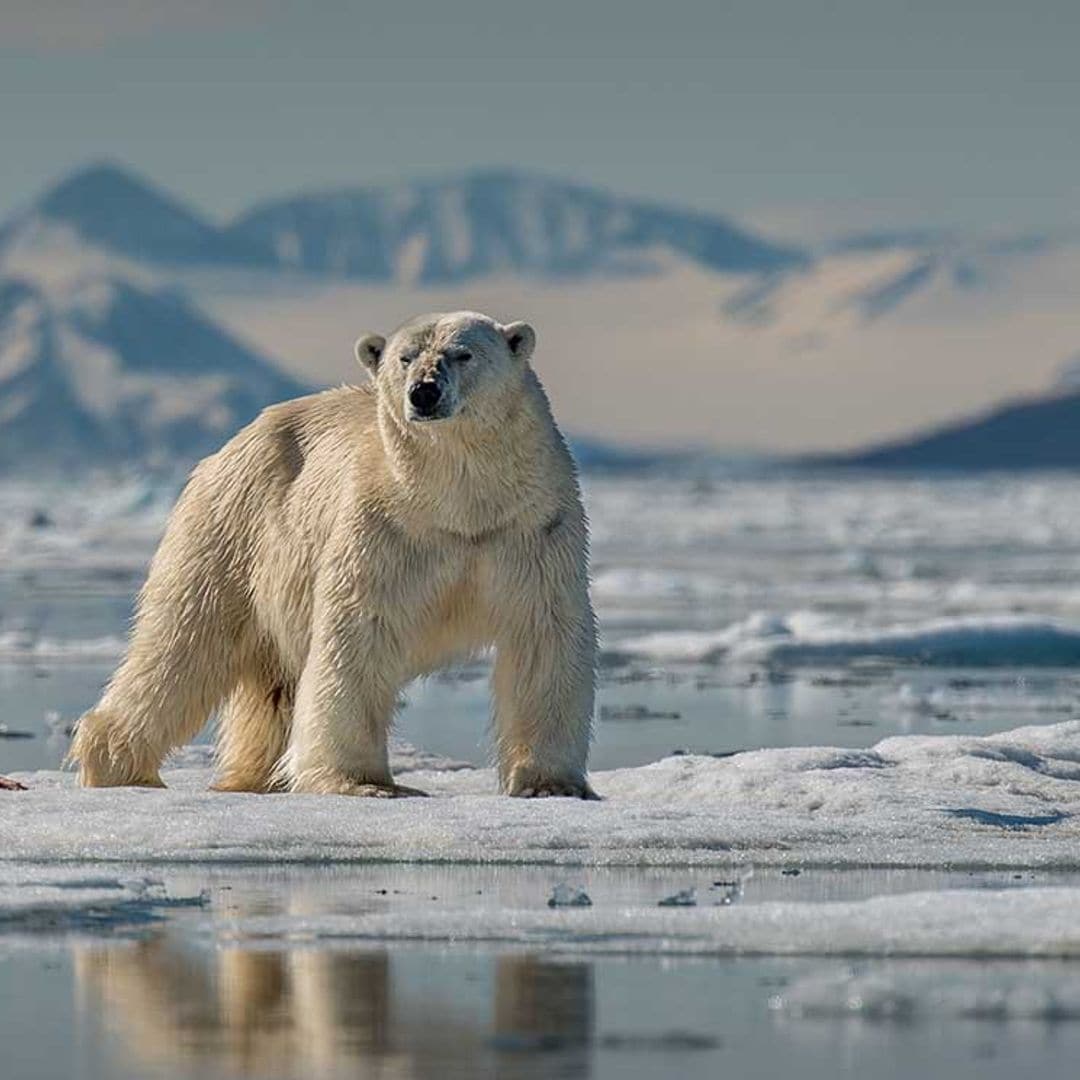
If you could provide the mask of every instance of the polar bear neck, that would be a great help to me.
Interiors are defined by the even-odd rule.
[[[462,416],[446,424],[418,426],[402,420],[380,400],[378,410],[378,424],[399,506],[422,528],[433,527],[462,536],[479,538],[515,525],[524,527],[549,521],[558,508],[561,494],[554,479],[565,473],[552,465],[552,457],[566,452],[539,382],[530,371],[523,388],[500,412],[497,424]]]

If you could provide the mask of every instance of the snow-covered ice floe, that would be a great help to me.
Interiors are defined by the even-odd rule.
[[[812,612],[797,612],[784,617],[757,615],[717,631],[661,631],[613,643],[605,653],[608,665],[629,660],[649,660],[659,663],[763,663],[794,666],[841,665],[866,659],[958,667],[989,667],[1012,666],[1059,667],[1080,664],[1080,627],[1050,618],[1022,616],[984,616],[944,617],[920,623],[873,628],[841,624]]]
[[[396,772],[435,797],[431,799],[371,800],[301,795],[263,796],[210,792],[206,748],[193,748],[164,773],[168,790],[79,789],[72,774],[50,771],[16,774],[31,790],[0,795],[0,861],[68,862],[93,860],[148,863],[371,861],[485,864],[668,866],[787,865],[839,868],[916,867],[1080,869],[1080,720],[981,737],[905,736],[887,738],[868,750],[821,747],[759,750],[723,758],[682,754],[646,766],[595,773],[592,780],[603,801],[509,799],[497,794],[494,773],[407,750],[397,755]]]
[[[1080,871],[1080,720],[983,737],[911,736],[888,738],[867,751],[822,747],[762,750],[725,757],[674,756],[643,767],[596,773],[593,780],[604,801],[519,800],[498,796],[493,773],[400,747],[396,772],[431,793],[431,799],[373,800],[293,795],[261,796],[210,792],[207,748],[188,748],[165,772],[168,790],[78,789],[71,774],[49,771],[17,774],[30,790],[0,795],[0,935],[138,925],[165,917],[170,906],[191,906],[209,938],[243,943],[384,941],[492,943],[605,952],[829,954],[935,956],[1080,956],[1080,889],[1052,884],[920,891],[825,902],[768,899],[751,902],[703,892],[695,905],[659,905],[669,888],[647,902],[611,903],[597,884],[592,906],[548,907],[550,888],[536,891],[535,902],[478,907],[471,892],[445,904],[372,906],[302,905],[283,914],[252,907],[219,915],[199,886],[210,869],[321,863],[443,864],[446,869],[498,863],[550,867],[552,884],[574,876],[568,867],[660,867],[682,888],[695,870],[735,881],[768,868],[835,869],[876,868]]]

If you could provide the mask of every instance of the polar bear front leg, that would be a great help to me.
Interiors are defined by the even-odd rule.
[[[294,792],[383,797],[424,794],[416,790],[395,785],[390,772],[387,743],[400,681],[401,662],[399,640],[387,620],[369,611],[328,603],[316,615],[308,659],[298,684],[290,743],[277,769],[282,784]]]
[[[587,782],[587,757],[591,738],[595,688],[596,629],[589,596],[583,530],[542,531],[530,541],[506,547],[495,566],[496,654],[493,682],[496,742],[500,783],[507,794],[525,797],[561,796],[597,798]]]

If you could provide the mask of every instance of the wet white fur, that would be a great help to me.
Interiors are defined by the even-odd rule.
[[[174,510],[142,591],[128,652],[97,706],[81,718],[71,752],[85,786],[160,785],[159,768],[168,751],[191,740],[219,706],[219,788],[394,795],[386,742],[400,690],[411,678],[494,644],[494,724],[499,775],[507,793],[587,795],[586,768],[594,694],[595,626],[587,588],[587,529],[573,464],[529,361],[535,335],[523,322],[504,327],[475,312],[425,316],[397,330],[388,342],[373,334],[357,342],[357,356],[374,372],[371,385],[333,390],[270,407],[219,452],[199,463]],[[424,378],[438,378],[453,416],[436,422],[409,420],[408,386]]]

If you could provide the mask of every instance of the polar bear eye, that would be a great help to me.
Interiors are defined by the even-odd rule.
[[[404,354],[400,356],[400,361],[403,366],[407,367],[413,361],[414,357],[408,354]]]
[[[472,360],[472,354],[467,351],[463,351],[454,355],[453,359],[457,362],[463,363]]]

